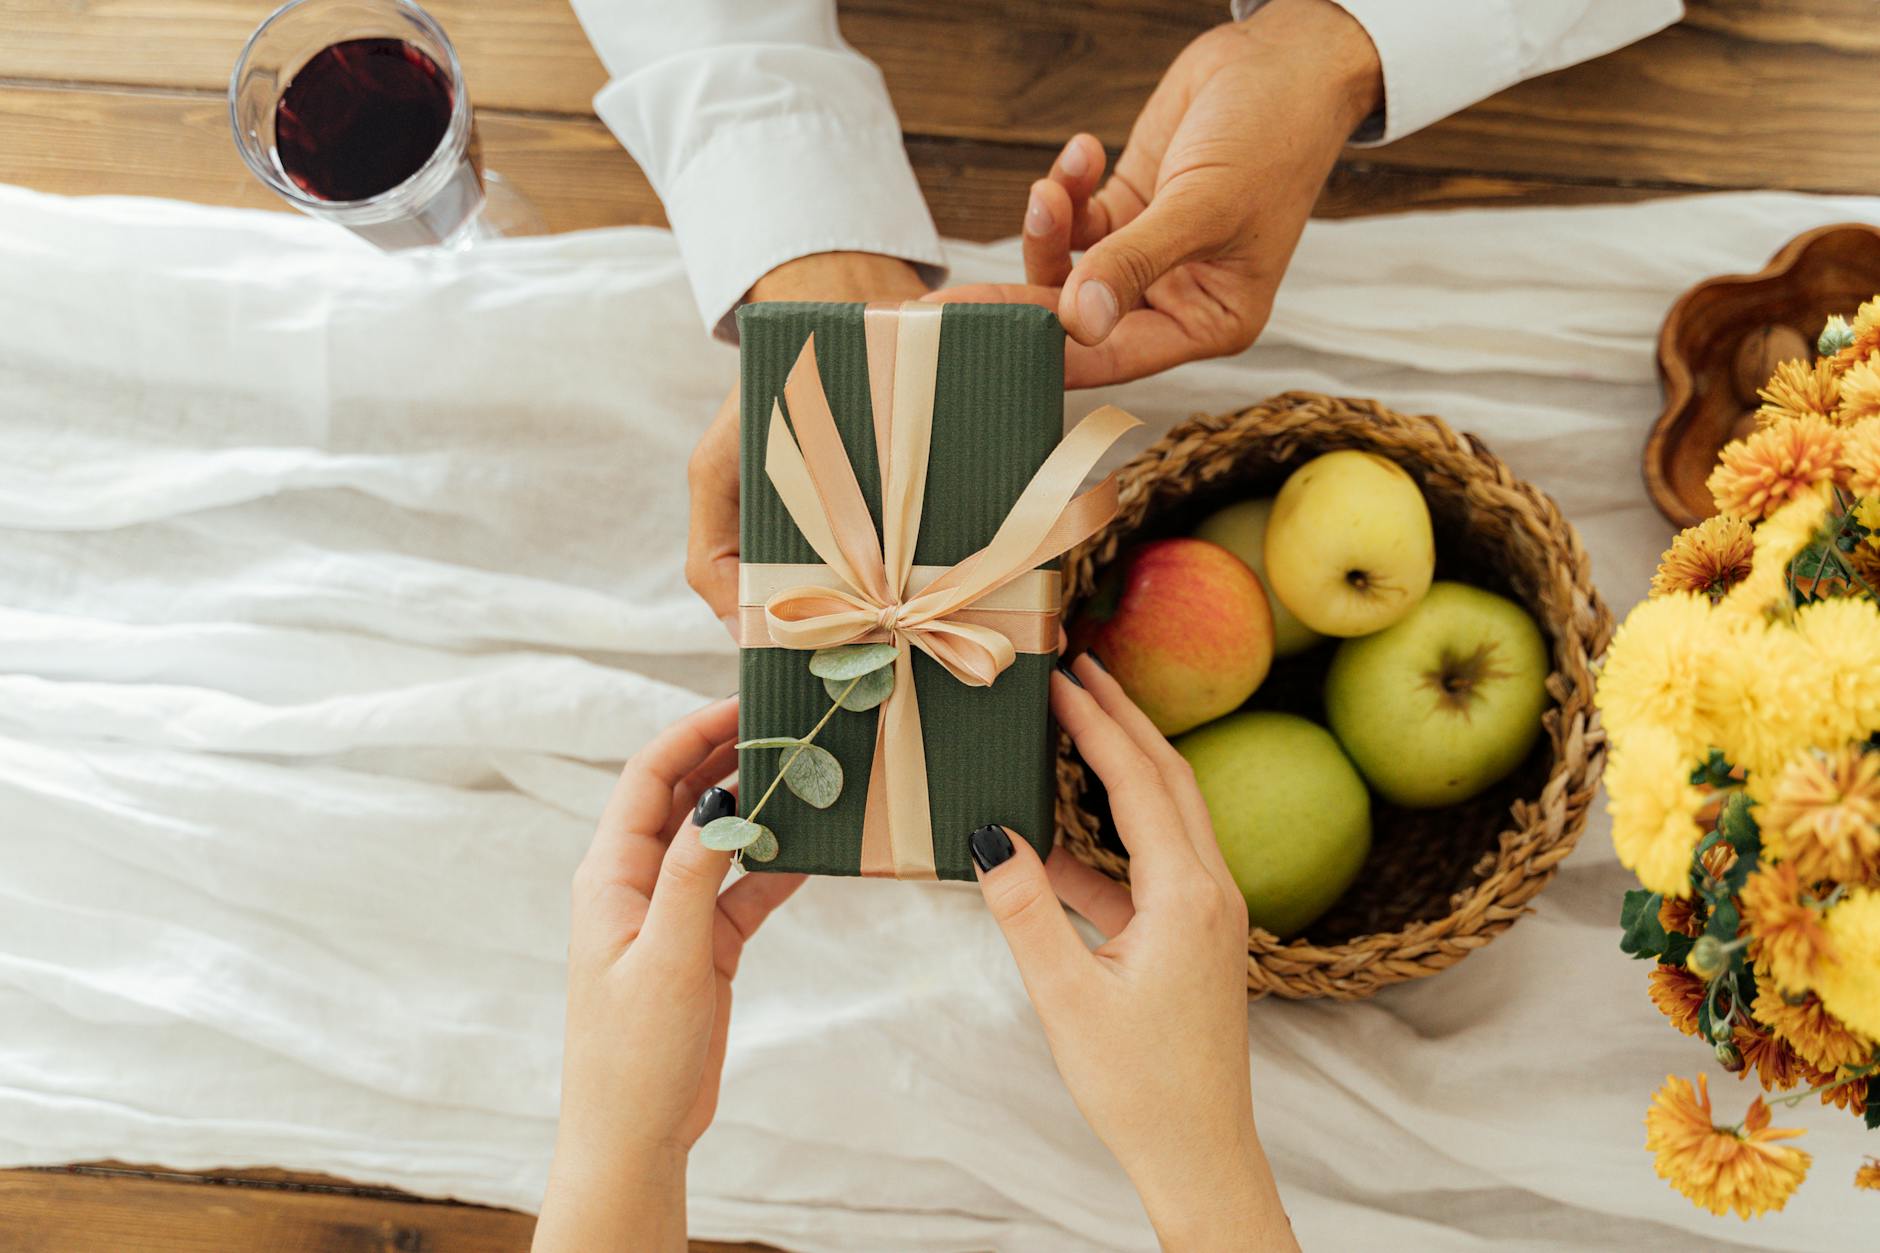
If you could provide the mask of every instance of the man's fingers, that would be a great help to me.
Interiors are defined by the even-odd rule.
[[[735,384],[694,450],[689,463],[690,517],[685,574],[687,582],[737,638],[739,530],[739,390]]]
[[[932,292],[922,297],[923,301],[934,303],[1013,303],[1032,304],[1055,310],[1058,306],[1061,293],[1060,288],[1008,283],[984,283],[980,284],[964,284]]]
[[[1113,225],[1109,233],[1089,248],[1067,279],[1058,313],[1072,339],[1086,345],[1099,343],[1115,330],[1124,315],[1137,308],[1152,285],[1179,265],[1213,254],[1222,245],[1233,222],[1201,196],[1184,193],[1180,184],[1172,183],[1158,193],[1155,201],[1125,225]]]
[[[1053,849],[1045,864],[1046,873],[1057,897],[1066,906],[1086,919],[1108,938],[1113,938],[1123,930],[1134,916],[1134,907],[1128,888],[1082,862],[1060,845]]]
[[[1150,293],[1150,306],[1126,312],[1114,331],[1100,343],[1087,346],[1073,340],[1066,344],[1066,388],[1073,389],[1106,386],[1145,377],[1185,363],[1235,353],[1250,345],[1264,327],[1270,308],[1271,291],[1237,275],[1207,273],[1217,268],[1206,262],[1182,266],[1164,276]],[[1204,287],[1197,271],[1211,281]]]
[[[1060,672],[1051,679],[1051,709],[1072,739],[1083,759],[1104,783],[1119,834],[1132,859],[1132,881],[1146,898],[1189,875],[1201,873],[1191,844],[1179,828],[1182,820],[1154,764],[1086,690]]]
[[[977,870],[987,906],[1005,937],[1032,1000],[1042,1006],[1067,995],[1093,959],[1071,925],[1035,852],[1025,840],[1000,827],[975,834],[975,840],[1004,838],[1003,857],[988,870]]]
[[[1032,185],[1023,225],[1022,248],[1026,279],[1030,285],[1058,288],[1072,270],[1070,247],[1072,215],[1072,199],[1063,186],[1051,179],[1041,179]]]

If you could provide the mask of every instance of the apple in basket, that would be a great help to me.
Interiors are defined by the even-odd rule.
[[[1219,544],[1243,560],[1261,580],[1266,589],[1274,624],[1274,652],[1276,657],[1288,657],[1304,651],[1324,638],[1302,622],[1273,593],[1266,571],[1264,550],[1266,533],[1275,501],[1271,498],[1237,502],[1220,509],[1202,522],[1193,533],[1196,538]]]
[[[1226,717],[1178,738],[1174,745],[1193,768],[1226,863],[1247,904],[1250,923],[1284,938],[1297,934],[1324,913],[1352,884],[1369,853],[1371,837],[1370,800],[1362,778],[1329,732],[1306,719],[1287,713],[1260,711]]]
[[[1376,634],[1340,643],[1325,682],[1325,708],[1332,731],[1379,796],[1408,808],[1433,808],[1467,800],[1507,775],[1526,758],[1538,735],[1547,700],[1548,648],[1539,629],[1523,607],[1501,596],[1459,583],[1438,581],[1404,619]]]
[[[1109,570],[1068,632],[1070,652],[1092,651],[1164,735],[1174,735],[1232,711],[1245,702],[1266,676],[1273,654],[1273,622],[1263,585],[1247,564],[1217,544],[1187,537],[1152,541],[1131,550]]]
[[[1308,627],[1325,635],[1351,637],[1379,631],[1407,615],[1425,594],[1433,576],[1435,552],[1431,518],[1420,488],[1406,471],[1381,455],[1362,450],[1341,450],[1318,456],[1293,472],[1276,497],[1265,535],[1266,568],[1275,596]]]

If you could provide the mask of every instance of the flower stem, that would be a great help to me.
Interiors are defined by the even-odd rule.
[[[1832,1081],[1804,1091],[1770,1099],[1768,1104],[1793,1107],[1810,1097],[1841,1087],[1856,1080],[1870,1076],[1880,1069],[1880,1062],[1853,1068],[1848,1073]]]
[[[798,745],[783,762],[772,782],[746,817],[746,821],[753,821],[787,774],[796,759],[815,738],[865,675],[861,675],[850,681],[836,697],[830,708],[807,734],[801,738]]]

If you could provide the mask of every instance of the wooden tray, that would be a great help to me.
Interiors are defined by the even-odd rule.
[[[1792,239],[1756,274],[1717,277],[1696,285],[1673,303],[1660,332],[1657,360],[1666,403],[1645,447],[1644,472],[1648,489],[1659,510],[1678,527],[1693,525],[1715,512],[1705,483],[1723,446],[1752,429],[1757,391],[1779,361],[1798,356],[1813,357],[1816,338],[1829,315],[1849,315],[1880,291],[1880,227],[1851,223],[1818,228]]]

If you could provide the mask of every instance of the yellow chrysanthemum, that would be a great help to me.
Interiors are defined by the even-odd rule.
[[[1802,886],[1793,863],[1765,861],[1745,882],[1739,900],[1743,925],[1754,940],[1759,965],[1780,991],[1798,994],[1807,990],[1820,963],[1833,952],[1820,911],[1802,898]]]
[[[1854,1182],[1856,1188],[1880,1191],[1880,1158],[1869,1158],[1856,1170]]]
[[[1826,927],[1835,957],[1822,963],[1813,984],[1822,1004],[1848,1031],[1861,1036],[1867,1055],[1872,1055],[1875,1040],[1880,1038],[1880,890],[1857,886],[1827,912]],[[1849,1065],[1865,1059],[1837,1060],[1834,1065]],[[1831,1066],[1809,1059],[1826,1070]]]
[[[1844,444],[1840,432],[1825,420],[1811,415],[1764,428],[1724,448],[1707,484],[1720,511],[1753,522],[1767,517],[1788,502],[1836,480]]]
[[[1880,368],[1872,359],[1858,361],[1849,367],[1840,378],[1840,400],[1834,421],[1844,425],[1861,423],[1880,415]]]
[[[1857,521],[1874,530],[1880,518],[1880,479],[1880,423],[1866,422],[1844,432],[1841,455],[1842,476],[1848,489],[1862,499],[1862,506],[1856,510]]]
[[[1786,1042],[1803,1061],[1818,1071],[1833,1073],[1844,1067],[1865,1064],[1873,1052],[1873,1043],[1851,1029],[1828,1011],[1817,995],[1811,993],[1792,1003],[1770,984],[1760,982],[1751,1010],[1756,1020]],[[1768,968],[1759,963],[1756,969],[1760,977]]]
[[[1768,1107],[1760,1096],[1754,1099],[1740,1127],[1714,1125],[1705,1075],[1698,1074],[1696,1087],[1676,1076],[1667,1076],[1646,1116],[1646,1147],[1654,1153],[1656,1173],[1696,1204],[1718,1215],[1734,1211],[1741,1219],[1781,1208],[1803,1179],[1812,1160],[1807,1152],[1777,1142],[1800,1135],[1800,1130],[1771,1128]]]
[[[1718,649],[1700,690],[1699,717],[1726,758],[1747,771],[1752,794],[1760,798],[1764,783],[1791,757],[1813,743],[1821,712],[1808,697],[1814,681],[1814,656],[1797,632],[1784,622],[1739,622],[1731,632],[1729,645]]]
[[[1832,420],[1840,405],[1839,371],[1831,360],[1821,360],[1813,364],[1797,359],[1778,364],[1766,387],[1757,393],[1764,402],[1757,414],[1758,422],[1765,425],[1813,416]]]
[[[1815,659],[1814,676],[1806,690],[1815,720],[1815,743],[1824,747],[1852,740],[1864,740],[1880,728],[1880,605],[1861,597],[1842,596],[1807,604],[1796,610],[1795,629]]]
[[[1614,637],[1597,684],[1596,701],[1609,734],[1616,744],[1655,728],[1670,736],[1680,751],[1694,760],[1704,757],[1713,739],[1700,713],[1703,683],[1729,633],[1714,618],[1707,600],[1693,593],[1674,593],[1650,600],[1633,609]]]
[[[1767,799],[1757,812],[1766,854],[1794,868],[1799,885],[1828,880],[1855,884],[1880,876],[1880,754],[1863,752],[1859,745],[1847,745],[1832,754],[1810,749],[1791,759],[1767,790]]]
[[[1788,1090],[1803,1076],[1803,1064],[1784,1041],[1752,1023],[1738,1022],[1733,1031],[1733,1040],[1744,1063],[1744,1070],[1739,1073],[1739,1078],[1754,1070],[1764,1091]]]
[[[1827,517],[1832,501],[1832,490],[1824,484],[1786,504],[1754,529],[1753,539],[1755,551],[1750,575],[1737,584],[1719,603],[1719,608],[1731,617],[1762,618],[1775,609],[1786,613],[1793,604],[1788,585],[1788,567],[1795,557],[1815,539]]]
[[[1708,984],[1680,965],[1655,964],[1648,977],[1648,995],[1653,1003],[1681,1033],[1692,1036],[1698,1035],[1699,1011],[1707,995]]]
[[[1664,553],[1651,585],[1652,596],[1662,596],[1678,592],[1700,593],[1715,601],[1750,573],[1754,549],[1751,527],[1741,519],[1719,514],[1680,533]]]
[[[1649,732],[1633,735],[1612,751],[1605,774],[1614,847],[1622,864],[1634,872],[1644,887],[1667,896],[1689,896],[1693,853],[1701,833],[1695,817],[1707,797],[1688,781],[1693,760],[1669,735]]]
[[[1666,897],[1661,900],[1658,916],[1659,923],[1667,932],[1681,934],[1694,938],[1702,934],[1702,927],[1695,914],[1693,901],[1674,897]]]
[[[1880,297],[1862,303],[1850,326],[1851,342],[1838,356],[1847,363],[1863,361],[1880,352]]]

